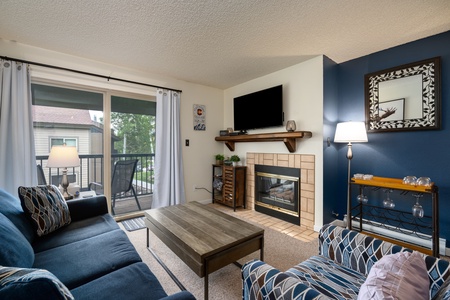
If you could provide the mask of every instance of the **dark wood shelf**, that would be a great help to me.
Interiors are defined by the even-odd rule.
[[[291,153],[296,151],[296,140],[303,138],[312,138],[312,133],[308,131],[296,131],[292,132],[279,132],[273,133],[251,134],[238,135],[226,136],[219,136],[214,139],[220,142],[224,142],[230,151],[235,151],[235,142],[262,142],[279,141],[283,141],[286,146]]]

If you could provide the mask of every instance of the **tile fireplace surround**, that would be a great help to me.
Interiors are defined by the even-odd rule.
[[[246,157],[247,173],[247,208],[254,210],[254,195],[255,185],[254,180],[255,176],[254,169],[255,164],[274,166],[299,168],[301,169],[300,192],[300,222],[301,226],[307,229],[314,230],[315,197],[315,155],[295,154],[258,153],[247,153]]]

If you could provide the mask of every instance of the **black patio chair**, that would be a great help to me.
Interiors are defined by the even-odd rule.
[[[125,193],[131,190],[133,194],[139,210],[142,210],[135,190],[133,186],[133,181],[136,168],[138,161],[137,159],[133,160],[122,160],[118,161],[114,164],[114,168],[112,176],[111,190],[112,200],[112,211],[115,215],[114,209],[117,194]],[[97,187],[102,185],[96,183],[89,183],[90,190],[97,191]]]
[[[37,173],[38,185],[47,185],[46,179],[44,173],[42,166],[39,163],[37,166]]]

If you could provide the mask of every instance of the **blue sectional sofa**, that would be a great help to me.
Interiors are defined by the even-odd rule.
[[[24,211],[19,198],[11,195],[0,189],[0,299],[122,299],[196,299],[188,292],[184,291],[168,296],[157,279],[140,257],[126,235],[108,212],[106,200],[104,196],[67,201],[67,205],[70,212],[70,223],[50,233],[40,236],[36,235],[36,228]]]
[[[328,224],[319,231],[319,255],[311,257],[286,271],[282,272],[259,260],[255,260],[245,263],[242,268],[243,288],[243,299],[360,299],[450,299],[450,269],[448,261],[409,250],[400,246],[371,237],[355,231]],[[417,278],[419,271],[401,271],[392,260],[395,257],[413,257],[417,258],[410,266],[412,270],[422,264],[423,268],[422,288]],[[402,280],[406,282],[410,279],[412,286],[403,290],[411,295],[404,297],[391,296],[390,292],[380,294],[383,289],[391,288],[395,289],[404,284]],[[415,291],[421,287],[424,296],[419,296]],[[371,288],[372,296],[366,293]],[[390,278],[389,272],[396,273]],[[402,267],[407,264],[403,260]],[[384,268],[387,272],[380,272]]]

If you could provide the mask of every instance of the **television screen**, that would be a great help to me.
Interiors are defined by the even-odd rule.
[[[252,129],[258,129],[270,127],[281,126],[283,125],[283,108],[282,85],[281,85],[252,93],[234,98],[233,106],[234,116],[234,131],[244,131]]]

